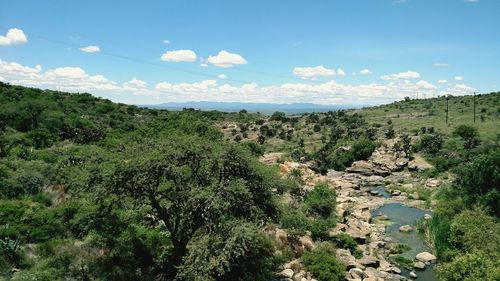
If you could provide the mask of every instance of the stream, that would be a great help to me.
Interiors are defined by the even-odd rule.
[[[401,244],[405,244],[410,246],[412,250],[402,253],[401,255],[413,260],[418,253],[426,251],[433,253],[430,247],[418,233],[416,230],[416,221],[424,216],[424,214],[432,214],[431,212],[406,206],[400,203],[387,203],[381,207],[372,211],[371,213],[373,217],[381,215],[387,216],[392,223],[386,227],[386,235],[395,241]],[[438,281],[432,268],[432,265],[428,265],[425,270],[415,270],[418,276],[415,280],[424,281]],[[411,225],[415,230],[408,233],[400,232],[399,227],[403,225]],[[403,275],[407,277],[409,276],[409,271],[403,268],[401,268]]]

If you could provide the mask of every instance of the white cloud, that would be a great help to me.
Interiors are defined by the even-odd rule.
[[[228,77],[224,74],[219,74],[218,77],[219,79],[223,79],[222,80],[227,78]]]
[[[85,47],[79,48],[79,49],[84,52],[91,53],[93,53],[100,52],[100,48],[98,46],[92,45],[90,45]]]
[[[23,44],[28,42],[27,37],[24,33],[22,29],[12,28],[7,31],[7,32],[5,36],[0,36],[0,45],[8,45],[19,44]]]
[[[168,40],[163,40],[162,43],[166,44],[170,44],[171,42]]]
[[[97,92],[102,91],[116,91],[121,89],[116,82],[111,81],[102,75],[89,75],[82,69],[78,67],[61,67],[44,71],[43,73],[42,68],[39,64],[33,68],[21,65],[14,62],[7,62],[0,60],[0,76],[10,83],[34,87],[46,88],[58,90],[74,92],[87,91]]]
[[[194,51],[190,50],[175,50],[171,51],[168,51],[161,56],[161,60],[165,61],[174,62],[191,62],[196,61],[197,57],[196,53]]]
[[[337,75],[341,76],[345,76],[345,73],[343,69],[339,68],[337,70]]]
[[[208,67],[208,64],[204,63],[202,63],[201,62],[200,67]]]
[[[421,80],[417,82],[416,85],[418,87],[421,89],[432,90],[437,88],[436,86],[424,80]]]
[[[464,0],[464,2],[475,3],[475,2],[479,2],[479,0]]]
[[[209,56],[209,57],[206,62],[214,65],[220,67],[227,68],[231,67],[235,65],[247,64],[247,61],[240,55],[235,53],[231,53],[224,50],[222,50],[215,56]]]
[[[436,67],[447,67],[450,65],[446,63],[434,63],[433,66]]]
[[[324,104],[380,104],[402,99],[406,96],[414,96],[416,92],[426,97],[448,94],[457,95],[472,94],[473,88],[464,84],[458,84],[445,88],[440,88],[424,80],[399,79],[359,85],[342,83],[332,80],[318,84],[309,83],[305,81],[301,83],[289,83],[265,86],[260,86],[255,83],[248,83],[237,86],[226,83],[218,84],[216,80],[206,80],[194,82],[175,83],[164,81],[151,86],[144,81],[134,78],[124,83],[118,83],[98,74],[89,74],[84,69],[77,67],[60,67],[43,71],[40,65],[32,67],[23,65],[13,62],[7,62],[0,60],[0,80],[13,84],[58,90],[73,92],[90,92],[97,95],[106,95],[116,101],[140,104],[146,104],[177,101],[215,101],[238,102],[259,102],[278,103],[309,102]]]
[[[443,84],[447,83],[448,81],[443,79],[442,80],[438,80],[438,83]]]
[[[360,71],[360,74],[364,75],[368,75],[373,74],[371,73],[373,72],[368,69],[364,69]]]
[[[420,78],[420,74],[416,72],[412,71],[407,71],[405,72],[401,72],[396,74],[386,75],[379,77],[383,80],[390,80],[409,79],[416,79]]]
[[[145,89],[147,86],[147,82],[134,78],[124,83],[123,84],[124,89],[129,90],[138,90]]]
[[[326,68],[324,66],[320,65],[321,66],[311,67],[295,67],[293,70],[293,74],[303,79],[309,79],[313,80],[320,76],[327,77],[335,76],[337,74],[335,70]]]
[[[458,81],[462,81],[465,79],[461,76],[456,76],[455,75],[454,80]]]

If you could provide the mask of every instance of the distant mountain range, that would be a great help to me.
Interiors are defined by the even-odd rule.
[[[230,102],[219,102],[197,101],[191,101],[193,102],[173,103],[166,103],[154,105],[143,105],[144,107],[161,109],[176,110],[181,110],[184,108],[190,108],[202,110],[215,110],[227,112],[237,112],[243,109],[247,110],[249,112],[259,112],[265,114],[269,114],[276,111],[281,111],[290,114],[296,114],[308,112],[324,112],[333,110],[360,108],[364,105],[323,105],[311,103],[294,103],[286,104],[264,103],[252,103]]]

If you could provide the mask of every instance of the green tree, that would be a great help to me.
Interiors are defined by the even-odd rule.
[[[334,245],[330,242],[323,242],[316,247],[312,252],[307,252],[302,256],[301,261],[305,266],[308,271],[312,272],[313,276],[319,281],[339,281],[344,280],[345,267],[336,259],[336,251]]]
[[[222,221],[233,218],[252,220],[260,220],[275,216],[277,212],[271,191],[278,183],[267,170],[250,157],[246,151],[236,146],[230,146],[223,149],[219,144],[207,142],[201,139],[185,137],[181,140],[173,139],[166,139],[152,143],[142,143],[131,158],[117,166],[106,187],[117,195],[125,195],[138,204],[149,206],[156,218],[163,222],[172,242],[173,251],[168,266],[167,276],[173,277],[187,252],[187,246],[196,235],[211,235]]]

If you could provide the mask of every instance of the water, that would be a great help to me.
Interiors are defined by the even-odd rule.
[[[424,214],[431,214],[431,212],[418,209],[406,206],[400,203],[388,203],[378,209],[372,211],[372,216],[374,217],[380,215],[386,215],[392,223],[386,227],[386,235],[392,238],[397,243],[409,245],[411,250],[400,254],[413,260],[418,253],[425,251],[433,253],[431,249],[418,233],[416,230],[416,221],[424,216]],[[414,280],[424,281],[436,281],[438,280],[431,266],[427,266],[426,270],[416,270],[418,278]],[[407,233],[400,232],[399,227],[403,225],[411,225],[414,229],[414,231]],[[402,268],[403,273],[407,278],[409,275],[409,271]]]

